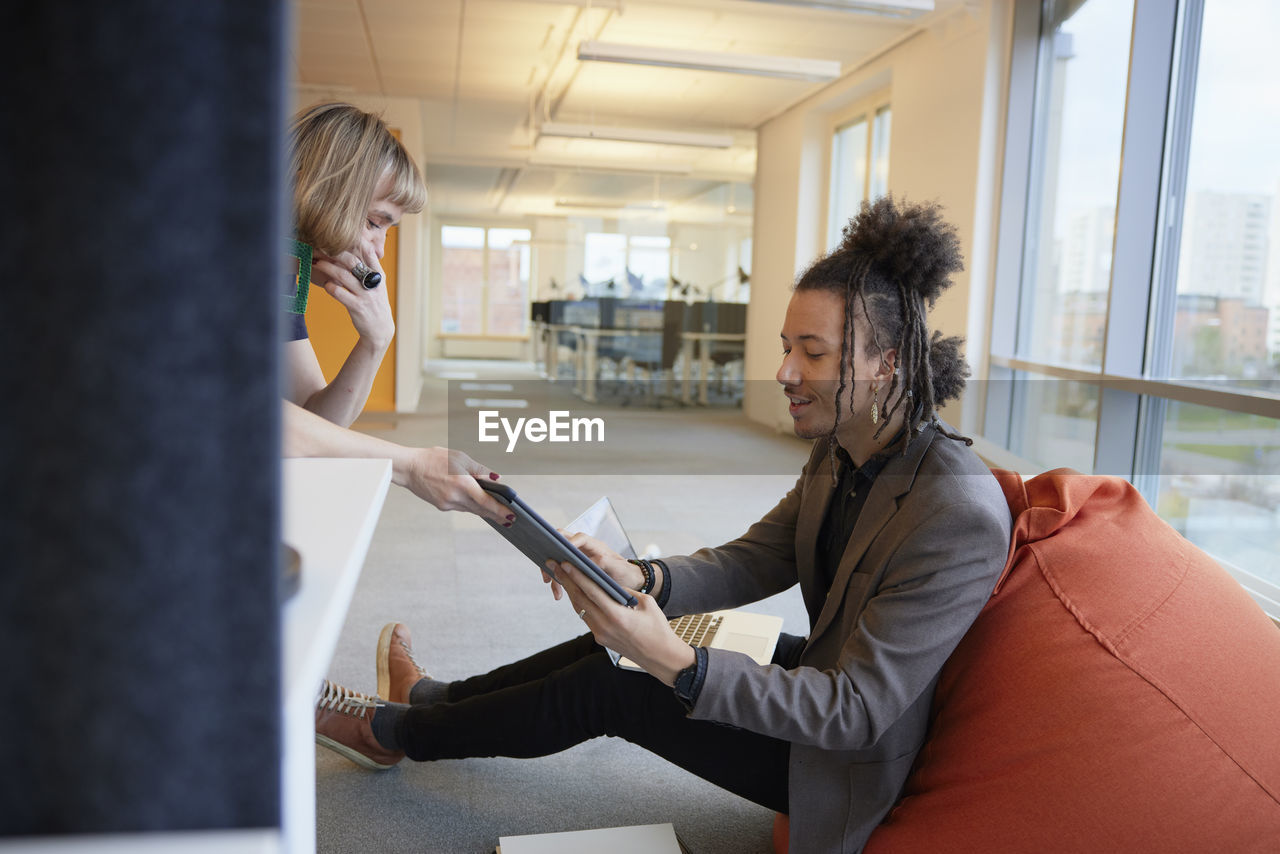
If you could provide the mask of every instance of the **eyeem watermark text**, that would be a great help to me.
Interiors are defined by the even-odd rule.
[[[478,441],[484,443],[500,442],[499,428],[506,435],[507,443],[505,451],[511,453],[521,438],[536,443],[547,441],[555,443],[604,442],[604,422],[602,418],[571,417],[570,411],[550,411],[547,419],[518,417],[513,424],[510,419],[501,416],[498,410],[479,410],[478,415]]]

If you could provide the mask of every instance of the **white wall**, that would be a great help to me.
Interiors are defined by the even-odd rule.
[[[795,278],[820,252],[826,223],[826,186],[831,135],[846,106],[888,86],[892,111],[889,188],[896,197],[912,201],[939,201],[958,230],[967,266],[930,315],[933,329],[971,337],[972,364],[985,370],[986,325],[989,314],[989,275],[994,229],[993,192],[1003,111],[1003,92],[1012,10],[1008,0],[993,0],[989,3],[957,6],[952,13],[759,128],[751,307],[749,311],[746,377],[757,380],[772,379],[778,364],[778,332]],[[743,408],[750,419],[790,432],[785,398],[767,383],[749,383]],[[953,404],[943,414],[953,424],[963,423],[962,407]]]

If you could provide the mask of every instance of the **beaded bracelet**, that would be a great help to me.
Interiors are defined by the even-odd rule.
[[[644,576],[644,582],[637,592],[644,594],[648,594],[653,590],[656,585],[656,578],[655,573],[648,560],[640,559],[630,559],[628,562],[640,568]]]

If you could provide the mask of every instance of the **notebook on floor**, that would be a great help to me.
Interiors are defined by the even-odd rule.
[[[505,836],[500,838],[495,854],[598,854],[604,850],[613,854],[688,854],[689,850],[680,840],[671,823],[516,836]]]
[[[782,617],[752,613],[735,609],[683,616],[671,621],[672,627],[681,638],[692,645],[745,653],[761,664],[770,664],[783,624]],[[637,554],[610,500],[604,496],[565,527],[565,531],[585,533],[601,541],[626,558],[635,559]],[[641,670],[638,664],[609,650],[615,665],[624,669]]]

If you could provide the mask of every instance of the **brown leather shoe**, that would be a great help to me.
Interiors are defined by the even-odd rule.
[[[372,731],[372,718],[377,708],[387,704],[367,695],[352,691],[325,680],[316,704],[315,734],[316,742],[335,751],[356,763],[371,770],[387,770],[404,758],[404,751],[386,749],[375,738]]]
[[[378,696],[395,703],[410,703],[409,695],[412,688],[423,678],[429,678],[427,673],[414,658],[410,632],[407,626],[401,623],[387,623],[381,631],[376,656]]]

